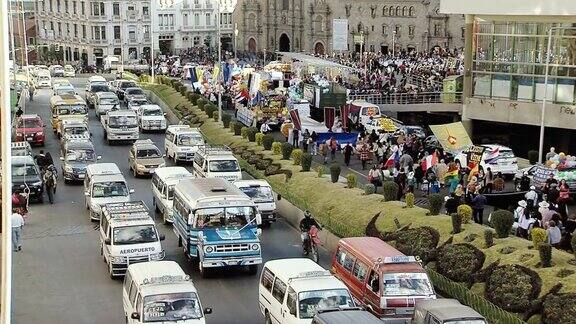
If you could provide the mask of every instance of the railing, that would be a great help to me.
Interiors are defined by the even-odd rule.
[[[105,15],[91,15],[89,16],[91,20],[101,21],[105,20],[103,21],[107,20],[107,17]]]
[[[454,298],[458,300],[462,303],[472,308],[485,317],[489,323],[502,324],[524,324],[525,322],[515,315],[500,308],[481,296],[471,291],[464,285],[453,281],[445,277],[429,267],[426,268],[427,272],[434,286],[447,297]]]
[[[363,100],[377,105],[396,104],[419,104],[442,103],[462,103],[462,92],[453,93],[433,92],[424,92],[422,93],[417,93],[413,94],[407,93],[383,94],[379,93],[361,94],[350,94],[348,97],[349,100]]]
[[[426,87],[433,86],[442,87],[442,81],[430,80],[419,75],[413,74],[408,74],[407,79],[406,83],[407,83],[421,87]]]

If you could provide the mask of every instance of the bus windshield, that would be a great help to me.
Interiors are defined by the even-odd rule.
[[[230,227],[239,228],[244,226],[255,218],[255,211],[253,207],[228,207],[224,208],[205,208],[196,210],[197,224],[199,228],[207,228]]]
[[[113,128],[116,127],[137,127],[137,118],[133,116],[110,116],[108,121],[108,125]]]
[[[129,226],[117,227],[113,228],[113,241],[114,245],[124,245],[145,243],[149,243],[158,241],[158,238],[155,227],[154,225],[138,225],[136,226]]]
[[[434,293],[431,285],[426,273],[393,273],[383,275],[383,287],[384,285],[383,294],[385,296],[416,296],[429,295]]]

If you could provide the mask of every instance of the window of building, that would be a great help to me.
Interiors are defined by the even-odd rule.
[[[98,40],[100,39],[100,27],[98,26],[94,26],[93,29],[93,39]]]
[[[282,0],[282,10],[289,10],[289,0]]]
[[[72,4],[73,14],[77,14],[77,1],[73,1]]]
[[[395,31],[396,37],[399,37],[401,33],[401,27],[400,25],[396,25],[395,27]]]
[[[70,24],[68,23],[66,23],[66,33],[68,37],[70,34]]]
[[[85,34],[87,34],[86,25],[82,25],[82,37],[85,39],[87,35]]]
[[[54,31],[54,23],[52,22],[50,22],[50,30]]]
[[[200,36],[194,36],[193,41],[193,45],[196,46],[200,45],[201,41]]]
[[[65,12],[68,13],[69,11],[69,1],[67,0],[65,0]]]
[[[136,26],[134,25],[129,25],[128,28],[128,33],[129,41],[132,42],[136,42]]]
[[[466,31],[465,27],[462,27],[461,30],[461,38],[463,38],[464,40]]]
[[[128,6],[128,11],[135,11],[135,7],[133,6]]]
[[[121,30],[120,26],[113,26],[113,36],[115,40],[119,40],[121,37]]]
[[[371,26],[371,31],[373,32],[375,29],[374,25]]]
[[[116,16],[120,16],[120,4],[118,3],[113,3],[113,15]]]
[[[201,16],[197,13],[195,13],[194,16],[194,25],[196,26],[200,25],[200,17],[198,16]]]
[[[117,56],[121,55],[121,48],[114,48],[113,51],[113,55],[119,55]]]
[[[395,16],[400,16],[401,14],[401,7],[399,6],[397,6],[395,10]]]
[[[188,14],[183,14],[183,26],[188,26]]]
[[[170,26],[174,26],[174,16],[173,14],[169,14],[168,17],[168,25]]]
[[[81,15],[85,15],[85,2],[82,2],[80,3],[81,7]]]
[[[205,18],[206,26],[210,26],[211,24],[211,13],[206,13]]]
[[[57,0],[57,12],[61,12],[61,4],[60,0]]]
[[[385,36],[387,36],[388,32],[388,26],[385,24],[383,24],[382,27],[382,34]]]
[[[434,36],[440,36],[441,34],[441,24],[439,23],[435,23],[434,26]]]
[[[410,17],[414,17],[415,15],[415,9],[412,5],[409,9],[409,15]]]
[[[106,27],[104,26],[99,27],[101,28],[101,38],[102,40],[106,40]]]
[[[142,12],[144,16],[149,16],[149,8],[148,6],[145,6],[142,8]]]
[[[408,33],[410,37],[414,37],[415,30],[415,26],[409,26],[409,30]]]
[[[405,5],[402,9],[402,16],[407,16],[408,14],[408,9]]]
[[[62,27],[60,22],[58,22],[58,34],[61,35],[62,35]]]
[[[388,14],[388,8],[387,6],[383,6],[382,12],[382,16],[387,16]]]
[[[105,14],[105,7],[104,2],[92,2],[92,15],[97,16],[104,16]]]
[[[74,37],[78,37],[78,25],[76,24],[74,24]]]

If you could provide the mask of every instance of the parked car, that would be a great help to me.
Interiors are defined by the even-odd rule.
[[[463,305],[457,300],[453,299],[436,299],[434,300],[417,300],[415,304],[415,309],[412,324],[446,324],[457,323],[480,324],[487,324],[486,319],[480,314],[470,307]]]
[[[20,141],[18,142],[12,142],[11,145],[11,155],[12,157],[17,156],[33,156],[32,149],[29,143],[25,141]]]
[[[32,144],[37,145],[44,146],[45,140],[45,133],[44,131],[45,125],[43,121],[39,115],[35,114],[26,114],[17,119],[14,128],[14,141],[26,141]]]
[[[12,156],[11,160],[12,180],[12,192],[21,193],[28,193],[30,199],[34,199],[42,203],[43,201],[44,184],[40,170],[37,165],[32,156]]]

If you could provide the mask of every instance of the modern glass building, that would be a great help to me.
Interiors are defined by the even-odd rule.
[[[441,0],[441,12],[447,14],[464,14],[466,23],[465,38],[465,66],[462,119],[476,143],[497,143],[511,146],[519,156],[526,156],[529,150],[539,150],[540,125],[545,124],[544,151],[551,146],[570,154],[576,154],[576,133],[576,0],[485,0],[479,1]],[[543,100],[546,95],[546,106],[543,110]],[[546,73],[547,58],[550,62]],[[548,55],[548,42],[551,50]]]

